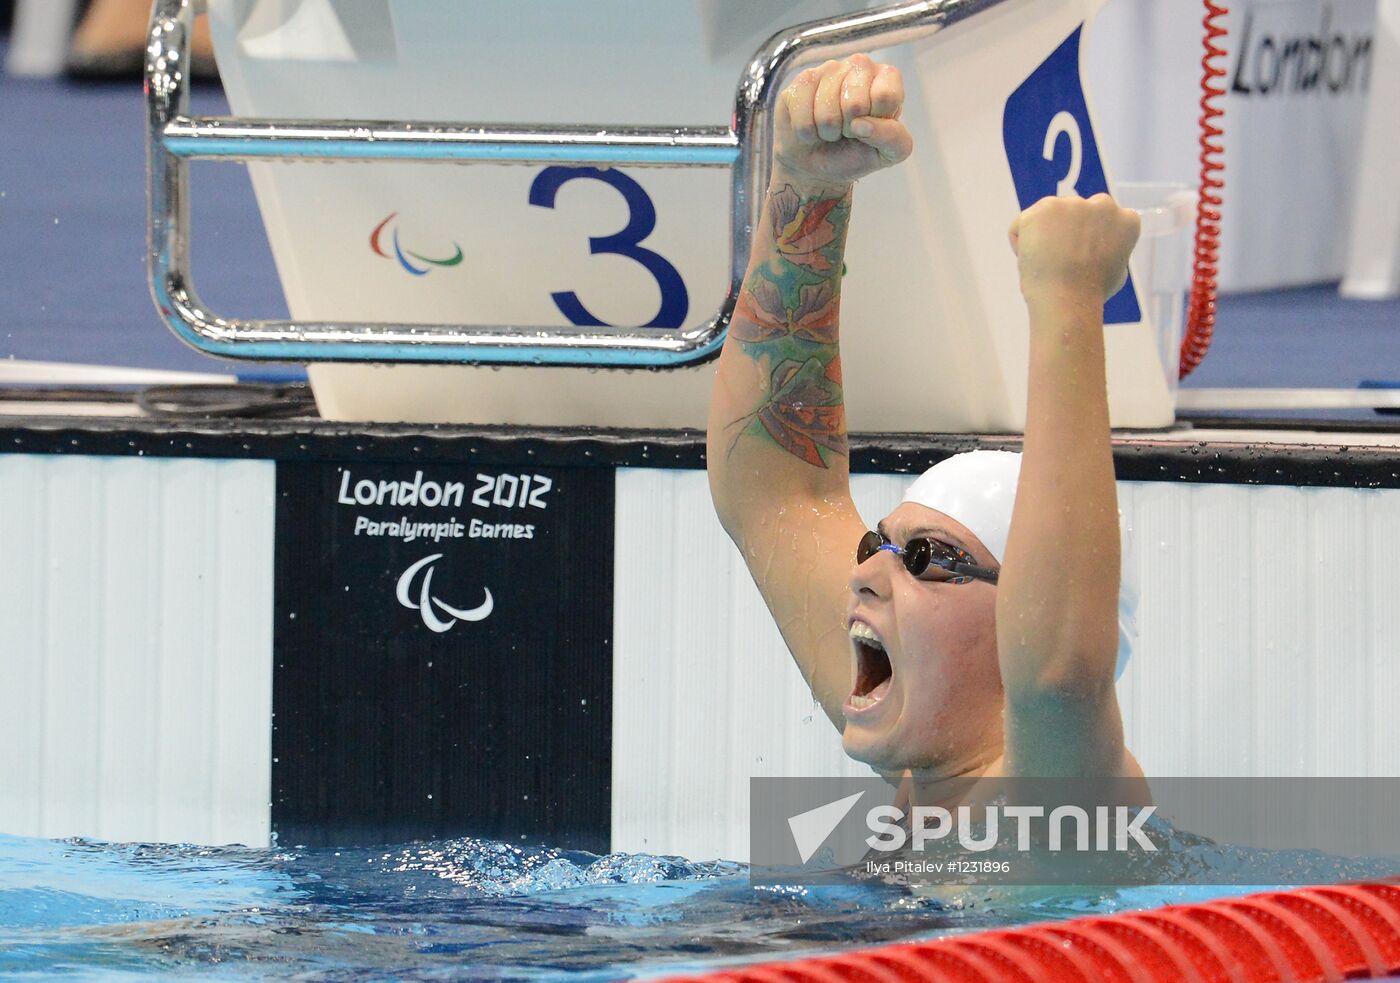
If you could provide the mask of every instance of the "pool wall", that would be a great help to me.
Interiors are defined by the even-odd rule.
[[[363,843],[471,833],[695,857],[746,858],[749,776],[859,773],[801,683],[738,556],[713,519],[698,434],[341,427],[306,423],[201,426],[127,422],[81,427],[16,423],[0,433],[0,623],[0,831],[18,835],[173,841]],[[1142,591],[1139,650],[1119,685],[1130,745],[1151,775],[1400,775],[1399,666],[1393,657],[1400,621],[1400,452],[1393,447],[1242,444],[1238,436],[1188,445],[1124,439],[1116,449],[1122,508],[1132,522]],[[362,514],[476,518],[473,507],[421,510],[346,504],[361,476],[408,481],[460,481],[500,537],[389,542],[350,531]],[[977,440],[928,437],[856,442],[854,490],[872,523],[897,501],[910,473]],[[502,476],[549,476],[551,509],[524,510]],[[447,616],[479,605],[483,583],[492,590],[492,610],[480,622]]]
[[[0,830],[21,836],[82,835],[114,840],[268,843],[269,831],[275,465],[269,461],[5,453],[0,461]]]

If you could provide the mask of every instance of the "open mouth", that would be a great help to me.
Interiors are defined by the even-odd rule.
[[[850,632],[856,659],[855,685],[847,704],[854,709],[866,709],[878,703],[888,691],[892,675],[892,668],[882,640],[872,627],[862,622],[852,622]]]

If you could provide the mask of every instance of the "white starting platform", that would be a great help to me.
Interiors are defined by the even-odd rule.
[[[1004,229],[1019,210],[1047,194],[1091,195],[1108,189],[1130,198],[1100,154],[1081,66],[1100,0],[967,0],[879,5],[847,0],[665,2],[641,9],[629,0],[576,4],[367,4],[328,0],[212,0],[211,27],[233,121],[169,124],[151,140],[156,164],[204,155],[246,158],[295,326],[265,327],[215,317],[167,286],[170,259],[155,263],[156,288],[176,332],[207,351],[234,356],[307,358],[320,413],[338,420],[684,427],[703,425],[716,335],[705,326],[727,322],[755,201],[761,199],[768,142],[766,108],[792,73],[815,61],[867,48],[904,71],[917,152],[911,162],[861,182],[849,244],[843,351],[853,428],[871,431],[1017,431],[1024,421],[1027,322]],[[1115,425],[1149,428],[1171,425],[1192,194],[1165,186],[1136,193],[1150,218],[1131,282],[1106,308],[1110,406]],[[664,170],[625,144],[628,130],[711,135],[712,159]],[[505,135],[562,128],[614,144],[607,167],[569,159],[555,147],[504,145]],[[653,346],[701,335],[680,354],[624,351],[626,332]],[[497,139],[499,165],[478,148],[465,168],[461,139]],[[431,163],[409,157],[436,138],[459,140]],[[571,352],[527,342],[570,337]],[[297,129],[252,121],[328,121]],[[578,335],[591,332],[599,341],[585,352]]]

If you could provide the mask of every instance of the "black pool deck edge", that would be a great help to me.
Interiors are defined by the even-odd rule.
[[[705,435],[697,430],[646,430],[606,428],[342,423],[310,418],[263,420],[213,418],[191,419],[33,415],[0,417],[0,453],[325,461],[364,460],[431,463],[532,464],[543,466],[597,466],[699,470],[705,467]],[[1267,441],[1243,442],[1234,434],[1228,441],[1204,432],[1200,441],[1142,433],[1114,435],[1115,470],[1120,480],[1363,488],[1400,488],[1400,425],[1341,427],[1325,424],[1294,425],[1309,436],[1290,443],[1280,420]],[[853,473],[918,473],[947,456],[970,449],[1020,449],[1021,437],[1008,435],[855,433],[851,437],[851,464]],[[1367,444],[1361,434],[1396,433],[1392,445]],[[1248,430],[1251,420],[1210,420],[1211,425]],[[1326,430],[1326,442],[1318,442],[1316,431]]]

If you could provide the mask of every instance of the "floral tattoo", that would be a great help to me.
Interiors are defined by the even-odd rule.
[[[837,332],[842,254],[850,210],[850,196],[802,198],[790,184],[770,195],[767,205],[774,236],[774,255],[766,265],[755,268],[738,299],[730,330],[747,355],[767,368],[770,383],[758,408],[733,424],[740,427],[734,443],[745,436],[766,437],[797,458],[814,467],[827,468],[831,456],[848,454]]]

